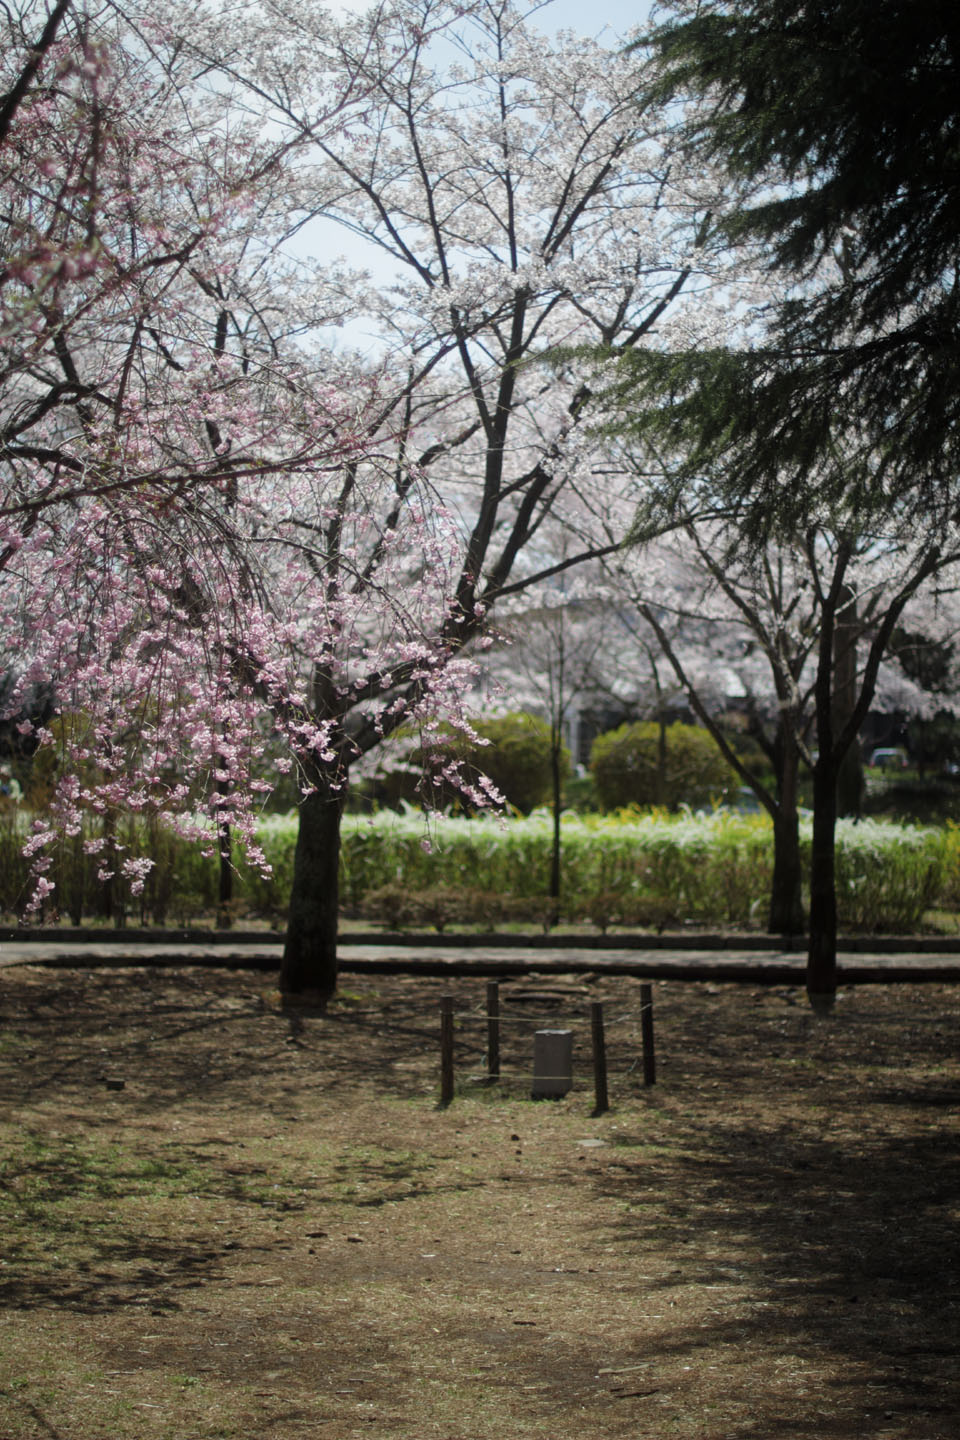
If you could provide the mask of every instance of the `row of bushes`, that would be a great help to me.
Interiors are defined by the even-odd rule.
[[[767,818],[717,811],[710,814],[622,813],[616,816],[566,817],[562,833],[562,889],[560,919],[664,927],[677,924],[763,925],[769,901],[773,862],[772,828]],[[399,886],[413,895],[436,887],[508,898],[510,910],[535,902],[540,915],[550,912],[544,897],[550,862],[551,833],[547,817],[537,815],[503,825],[492,819],[440,822],[435,842],[424,848],[424,823],[419,815],[350,822],[344,829],[342,903],[358,914],[384,887]],[[840,924],[849,931],[904,933],[917,929],[930,908],[960,908],[960,829],[921,829],[883,822],[843,822],[837,831],[837,885]],[[809,832],[801,843],[809,850]]]
[[[604,928],[612,924],[665,927],[681,923],[763,925],[772,875],[772,830],[766,818],[719,811],[704,815],[626,812],[615,816],[565,817],[562,832],[562,897],[559,912],[546,898],[552,829],[545,814],[503,822],[490,818],[438,820],[428,832],[422,814],[411,810],[343,821],[341,902],[346,913],[396,924],[469,922],[488,925],[507,919],[590,921]],[[960,829],[929,829],[877,822],[842,822],[838,828],[838,897],[841,926],[850,931],[915,931],[930,908],[960,909]],[[117,832],[129,856],[149,855],[155,862],[141,897],[124,896],[117,884],[97,880],[98,860],[87,852],[82,834],[57,853],[52,872],[56,912],[71,921],[125,913],[130,922],[184,923],[218,909],[218,861],[156,822],[141,825],[128,818]],[[290,815],[264,818],[259,836],[273,873],[265,878],[235,855],[234,891],[238,913],[279,919],[285,911],[292,876],[297,820]],[[20,854],[27,819],[22,810],[0,811],[0,906],[9,916],[21,907],[27,884],[27,863]]]

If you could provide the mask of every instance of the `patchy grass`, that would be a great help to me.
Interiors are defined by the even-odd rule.
[[[269,977],[195,970],[46,971],[5,969],[0,994],[0,1225],[0,1433],[4,1440],[293,1440],[304,1435],[329,1440],[545,1440],[576,1433],[594,1440],[777,1440],[953,1440],[958,1412],[960,992],[941,986],[847,990],[830,1019],[817,1019],[790,988],[663,984],[654,986],[659,1082],[639,1088],[639,994],[632,980],[504,985],[504,1084],[483,1087],[483,981],[457,981],[459,1090],[451,1108],[437,1109],[437,1015],[443,982],[387,978],[344,996],[324,1018],[283,1013]],[[564,1101],[532,1103],[527,1097],[532,1029],[574,1028],[576,1086]],[[587,1009],[592,998],[605,999],[613,1110],[592,1118]]]

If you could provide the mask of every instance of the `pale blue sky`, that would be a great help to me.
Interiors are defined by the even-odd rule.
[[[549,0],[538,13],[538,24],[545,30],[565,28],[593,36],[597,35],[607,27],[616,35],[622,35],[632,27],[644,23],[654,0],[602,0],[596,4],[588,4],[581,0]],[[363,11],[371,0],[327,0],[330,9]]]
[[[621,35],[632,27],[645,21],[651,7],[651,0],[602,0],[596,5],[586,4],[581,0],[552,0],[539,17],[543,28],[566,28],[592,35],[598,34],[607,25],[615,35]]]

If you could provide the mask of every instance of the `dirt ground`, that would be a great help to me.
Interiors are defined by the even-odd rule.
[[[294,1440],[533,1440],[667,1440],[955,1440],[958,1433],[960,989],[935,985],[847,989],[829,1018],[814,1018],[798,990],[666,982],[653,985],[658,1083],[642,1086],[639,982],[621,979],[513,982],[504,985],[504,1081],[483,1086],[485,982],[350,978],[327,1016],[283,1013],[272,976],[199,969],[14,969],[0,973],[0,1215],[0,1437],[4,1440]],[[576,1084],[564,1100],[529,1099],[533,1029],[573,1028]],[[458,1091],[452,1106],[437,1108],[440,988],[456,990]],[[612,1110],[594,1117],[588,1011],[591,999],[605,1001]]]

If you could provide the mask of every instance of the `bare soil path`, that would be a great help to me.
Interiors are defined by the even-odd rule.
[[[0,1437],[4,1440],[295,1440],[568,1440],[746,1440],[957,1440],[960,1390],[956,1359],[960,1331],[960,987],[939,984],[850,987],[828,1019],[814,1017],[794,985],[654,984],[659,1083],[644,1091],[639,1074],[639,982],[629,976],[556,974],[504,984],[504,1083],[483,1087],[483,980],[351,974],[326,1016],[284,1013],[271,974],[195,967],[52,968],[18,964],[0,974],[0,1296]],[[573,1028],[576,1085],[562,1102],[529,1101],[531,1030]],[[448,1110],[437,1109],[437,1015],[443,990],[456,993],[459,1094]],[[606,1006],[612,1111],[593,1117],[586,1011],[600,997]]]

